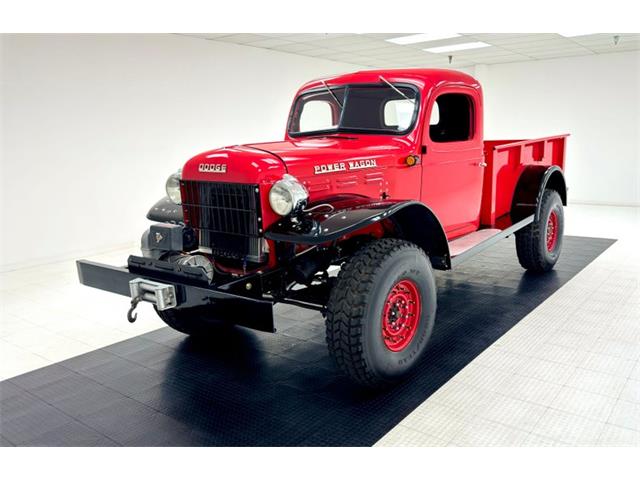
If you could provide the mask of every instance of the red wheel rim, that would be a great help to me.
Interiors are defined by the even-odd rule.
[[[406,279],[398,282],[392,287],[386,299],[382,315],[382,335],[385,346],[390,350],[394,352],[399,352],[408,346],[415,334],[420,320],[421,306],[421,300],[419,291],[417,285],[411,280]]]
[[[547,222],[546,235],[546,243],[548,252],[552,252],[554,250],[557,243],[558,235],[558,215],[554,209],[550,214],[549,218]]]

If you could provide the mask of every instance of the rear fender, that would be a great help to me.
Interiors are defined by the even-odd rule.
[[[362,197],[354,197],[352,202],[342,202],[338,208],[338,203],[327,202],[335,206],[335,210],[330,212],[320,209],[301,218],[293,219],[288,217],[277,222],[264,234],[267,238],[275,241],[307,245],[319,245],[337,241],[346,236],[368,228],[385,220],[390,220],[396,229],[395,236],[409,241],[421,247],[430,258],[434,269],[451,269],[451,262],[447,238],[441,224],[433,212],[424,204],[414,201],[383,201]]]
[[[525,169],[520,176],[515,190],[512,203],[511,214],[512,222],[515,223],[533,214],[537,220],[540,214],[542,196],[547,188],[552,189],[558,192],[561,198],[563,205],[567,206],[567,189],[565,179],[562,171],[559,167],[554,165],[549,167],[545,166],[530,166]]]

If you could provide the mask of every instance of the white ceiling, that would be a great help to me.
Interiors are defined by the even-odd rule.
[[[384,40],[412,34],[404,33],[236,33],[195,33],[181,34],[213,41],[232,43],[378,68],[429,67],[465,67],[477,64],[492,64],[597,54],[635,50],[640,50],[640,34],[634,33],[627,34],[601,33],[567,37],[554,33],[465,33],[455,38],[405,45],[397,45]],[[486,42],[490,47],[440,54],[424,52],[424,48],[472,42]],[[614,36],[618,36],[618,44],[614,44]],[[448,55],[454,56],[450,65]]]

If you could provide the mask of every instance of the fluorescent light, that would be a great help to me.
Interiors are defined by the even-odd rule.
[[[564,37],[573,37],[589,35],[594,34],[592,33],[577,33],[573,32],[575,33],[557,33],[560,35]]]
[[[388,39],[385,41],[400,45],[404,45],[427,42],[431,41],[454,38],[461,36],[457,33],[419,33],[417,34],[399,37]]]
[[[442,53],[458,51],[462,50],[475,49],[479,48],[490,47],[491,45],[484,42],[468,42],[470,43],[465,43],[450,45],[428,48],[422,50],[432,53]]]

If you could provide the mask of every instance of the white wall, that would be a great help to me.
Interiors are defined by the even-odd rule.
[[[287,113],[295,90],[302,82],[321,75],[356,70],[358,66],[175,35],[7,35],[1,37],[0,141],[1,219],[0,269],[95,251],[136,241],[148,224],[144,216],[151,204],[164,195],[165,178],[195,153],[224,145],[278,139],[283,136]],[[518,138],[570,132],[567,170],[571,201],[640,205],[640,73],[640,54],[636,52],[477,67],[474,73],[484,85],[486,100],[486,138]]]
[[[282,139],[290,103],[298,85],[317,76],[360,69],[358,66],[175,35],[22,35],[2,37],[2,84],[2,194],[2,244],[0,269],[112,247],[137,240],[149,222],[144,218],[149,207],[164,194],[165,178],[193,155],[204,150],[239,143]]]
[[[640,51],[611,54],[606,54],[519,63],[501,64],[476,67],[475,75],[484,87],[485,103],[485,137],[489,139],[508,138],[525,138],[570,132],[567,153],[566,173],[569,186],[569,202],[640,206]]]

